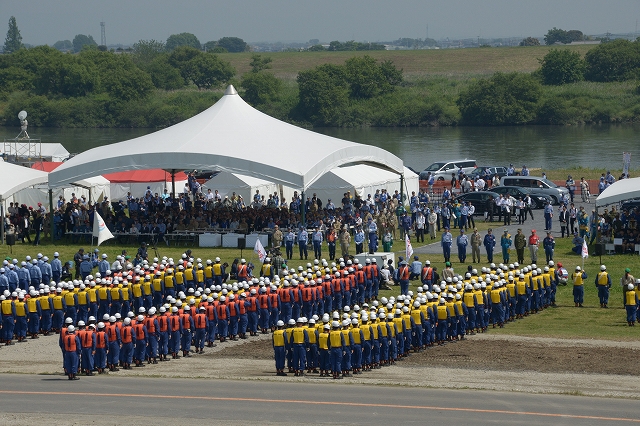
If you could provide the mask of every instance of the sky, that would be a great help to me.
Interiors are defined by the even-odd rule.
[[[228,36],[240,37],[248,42],[304,42],[318,38],[321,42],[354,40],[359,41],[391,41],[402,37],[419,38],[477,38],[543,36],[550,28],[577,29],[586,34],[632,33],[637,30],[640,17],[640,0],[399,0],[393,1],[365,0],[163,0],[28,0],[24,3],[5,0],[0,3],[0,37],[5,34],[9,18],[15,16],[24,42],[33,45],[52,44],[59,40],[72,40],[77,33],[91,35],[100,44],[100,22],[105,21],[107,44],[131,44],[140,40],[166,40],[169,35],[184,32],[194,33],[202,43]]]

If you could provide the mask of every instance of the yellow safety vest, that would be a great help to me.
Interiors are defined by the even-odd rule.
[[[285,331],[283,330],[275,330],[273,333],[273,343],[274,347],[284,347],[285,345]]]

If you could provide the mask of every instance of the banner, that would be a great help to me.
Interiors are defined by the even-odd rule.
[[[256,241],[254,248],[254,252],[257,253],[260,262],[264,262],[265,257],[266,259],[267,254],[259,238]]]
[[[588,250],[587,242],[586,241],[586,237],[583,241],[582,250],[582,258],[584,259],[589,257]]]
[[[407,263],[410,263],[410,259],[413,254],[413,250],[411,242],[408,234],[405,234],[405,249],[406,259]]]
[[[94,214],[93,233],[93,237],[97,237],[98,241],[97,242],[97,247],[103,242],[114,237],[110,231],[107,227],[104,221],[97,211]]]
[[[629,172],[631,157],[631,153],[629,152],[623,152],[623,169],[622,174],[626,176]]]

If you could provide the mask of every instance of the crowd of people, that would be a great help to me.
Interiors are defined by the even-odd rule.
[[[124,256],[118,256],[111,265],[104,253],[95,267],[79,270],[76,279],[62,279],[59,256],[55,253],[51,262],[41,254],[24,260],[6,259],[0,269],[0,310],[2,317],[1,340],[5,345],[58,333],[66,373],[70,380],[78,379],[78,372],[88,375],[131,368],[203,353],[205,348],[231,340],[272,333],[277,375],[286,374],[285,368],[297,375],[313,372],[338,378],[387,365],[430,346],[441,345],[520,319],[554,305],[557,286],[572,281],[575,305],[582,306],[587,275],[579,266],[570,277],[565,268],[550,261],[543,267],[513,263],[490,264],[479,271],[469,264],[464,274],[457,274],[449,261],[441,273],[427,261],[423,264],[415,257],[412,263],[401,258],[393,276],[386,265],[381,268],[373,258],[360,263],[355,259],[317,260],[294,269],[278,268],[267,257],[258,271],[252,270],[244,259],[240,259],[232,276],[218,258],[204,261],[186,252],[176,261],[170,258],[147,259],[145,246],[141,246],[142,261],[136,265]],[[628,322],[631,327],[638,318],[639,282],[627,270],[622,280]],[[611,279],[604,264],[595,279],[601,307],[608,308]],[[380,297],[379,289],[399,284],[400,294],[395,297]],[[411,280],[417,281],[416,292],[410,290]],[[85,263],[88,256],[78,252]]]

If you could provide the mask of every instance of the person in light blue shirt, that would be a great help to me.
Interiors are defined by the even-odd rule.
[[[108,259],[107,261],[108,256],[107,254],[103,254],[102,256],[102,260],[99,262],[98,266],[98,270],[100,273],[102,277],[106,276],[106,271],[110,269],[110,265]]]
[[[300,260],[302,260],[304,255],[304,259],[308,259],[307,243],[308,245],[308,234],[306,230],[302,226],[298,235],[298,241],[300,257]]]
[[[365,239],[365,235],[363,229],[359,226],[356,230],[354,237],[354,241],[356,245],[356,254],[364,253],[363,252],[363,244]]]
[[[515,173],[515,169],[513,165],[514,164],[510,164],[506,172],[507,176],[513,176]]]
[[[419,259],[418,255],[414,256],[414,260],[411,264],[410,271],[410,275],[409,279],[412,280],[419,279],[421,275],[422,268],[422,264],[419,260]]]
[[[452,242],[453,240],[452,235],[449,231],[449,227],[445,225],[441,238],[441,244],[443,251],[443,255],[446,263],[450,261],[451,249]]]
[[[460,263],[465,263],[466,259],[466,252],[468,244],[469,241],[467,236],[464,232],[464,229],[460,229],[460,234],[457,238],[456,240],[458,249],[458,255]]]
[[[372,254],[376,252],[378,248],[378,242],[377,229],[378,231],[377,225],[375,221],[370,218],[368,222],[368,227],[369,253]]]
[[[293,247],[295,240],[295,235],[292,229],[290,227],[289,230],[285,235],[284,238],[286,252],[286,256],[287,260],[288,260],[292,259],[293,253]]]
[[[544,209],[545,226],[545,230],[550,231],[551,231],[552,227],[553,210],[553,206],[551,205],[550,201],[548,201]]]
[[[49,260],[47,256],[42,257],[42,261],[39,265],[39,267],[41,271],[42,277],[42,281],[45,285],[49,285],[52,275],[52,268],[48,261]]]
[[[316,227],[312,239],[314,250],[314,255],[316,259],[321,259],[322,255],[321,251],[323,239],[323,234],[321,230],[320,232],[320,229]]]
[[[521,176],[529,176],[529,171],[526,166],[527,165],[523,165],[521,172]]]

